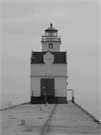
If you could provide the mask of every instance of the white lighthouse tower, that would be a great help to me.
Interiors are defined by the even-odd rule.
[[[31,96],[31,103],[34,104],[41,104],[46,102],[46,99],[49,104],[56,103],[67,103],[67,51],[61,52],[60,51],[61,38],[58,35],[58,30],[54,28],[53,27],[51,23],[49,28],[45,30],[45,34],[46,35],[42,36],[41,44],[42,42],[42,52],[36,52],[32,51],[31,58],[31,76],[30,74],[31,80],[31,92],[30,90]]]

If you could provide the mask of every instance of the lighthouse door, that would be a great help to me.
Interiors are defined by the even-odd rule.
[[[41,79],[41,96],[44,96],[45,92],[47,97],[52,96],[54,96],[54,79],[49,79],[51,78],[47,79]]]

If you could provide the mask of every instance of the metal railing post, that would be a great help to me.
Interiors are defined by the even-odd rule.
[[[44,94],[44,98],[46,106],[47,104],[47,96],[45,92]]]

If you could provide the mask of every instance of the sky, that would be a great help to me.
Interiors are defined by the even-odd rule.
[[[42,49],[41,40],[41,36],[44,35],[44,30],[48,28],[51,22],[53,23],[53,27],[57,29],[61,38],[62,42],[61,47],[61,51],[67,50],[67,54],[68,80],[68,84],[67,89],[71,88],[74,89],[76,102],[91,113],[98,119],[100,120],[100,112],[101,114],[100,105],[100,87],[99,62],[99,44],[100,46],[99,39],[99,1],[90,0],[80,1],[73,0],[50,2],[42,1],[41,3],[39,0],[34,2],[26,0],[8,0],[4,0],[1,5],[2,9],[2,16],[0,22],[2,30],[2,40],[1,63],[1,82],[2,86],[1,93],[2,104],[7,104],[8,101],[12,101],[13,104],[21,103],[22,102],[26,102],[30,100],[30,64],[31,50],[36,51],[41,51]]]

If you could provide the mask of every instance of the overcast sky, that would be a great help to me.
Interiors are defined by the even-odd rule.
[[[13,2],[17,0],[15,0],[12,2],[8,2],[4,0],[2,3],[2,94],[3,92],[2,98],[2,102],[6,102],[10,100],[18,102],[18,97],[20,102],[29,101],[30,81],[30,62],[31,50],[36,51],[41,51],[42,47],[41,42],[41,36],[44,35],[44,30],[48,28],[51,22],[53,25],[58,30],[62,40],[61,51],[67,50],[68,60],[67,67],[68,65],[68,84],[69,82],[68,88],[74,88],[75,94],[76,102],[81,105],[99,119],[99,115],[100,111],[99,106],[100,106],[99,101],[99,45],[99,2],[96,0],[96,2],[90,0],[83,2],[41,2],[23,2],[23,0],[18,0],[19,2]]]

